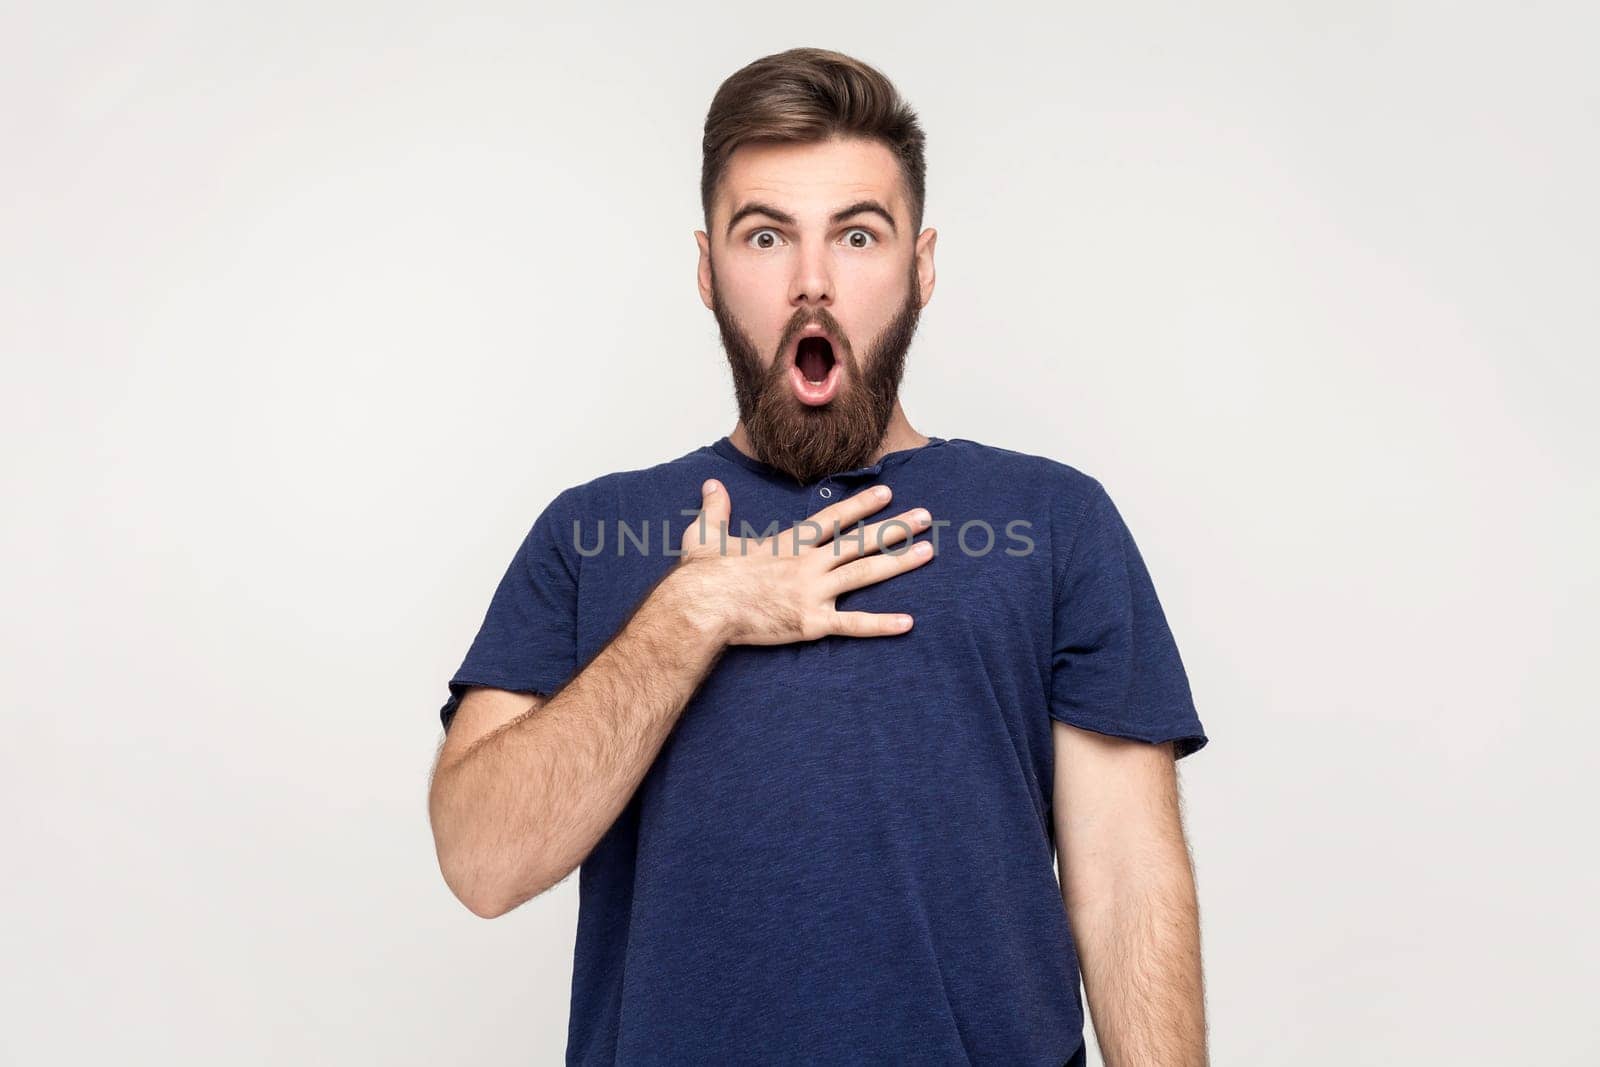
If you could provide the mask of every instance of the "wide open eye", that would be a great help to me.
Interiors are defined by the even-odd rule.
[[[769,228],[762,228],[754,231],[746,237],[746,243],[760,250],[766,250],[776,247],[780,238],[776,231]],[[763,235],[770,235],[772,240],[758,243],[757,238]]]
[[[877,242],[877,237],[871,231],[857,227],[846,232],[846,241],[851,248],[862,249],[868,248]],[[858,234],[868,239],[866,243],[857,243],[853,238]]]

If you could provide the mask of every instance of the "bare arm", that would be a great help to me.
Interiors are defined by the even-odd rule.
[[[568,685],[504,725],[492,727],[475,741],[453,736],[474,726],[466,697],[441,754],[430,795],[430,810],[442,872],[454,892],[476,914],[487,918],[502,914],[559,882],[581,862],[625,807],[683,709],[724,648],[714,623],[696,610],[672,572],[644,600],[621,631]]]
[[[428,800],[440,868],[450,889],[478,916],[500,916],[563,880],[590,853],[630,800],[686,705],[729,644],[778,644],[836,634],[878,636],[905,632],[896,615],[834,611],[833,600],[843,592],[918,566],[929,558],[915,553],[866,555],[929,525],[932,517],[866,526],[860,539],[842,538],[837,547],[809,530],[762,539],[724,538],[731,504],[718,482],[703,498],[705,520],[684,531],[682,560],[647,595],[617,634],[575,677],[549,699],[478,688],[466,694],[440,754]],[[888,503],[868,490],[814,514],[820,529],[847,528]]]
[[[1182,826],[1172,743],[1156,745],[1099,734],[1055,721],[1055,824],[1063,896],[1078,952],[1095,1031],[1106,1067],[1204,1067],[1208,1064],[1197,898],[1191,861]]]

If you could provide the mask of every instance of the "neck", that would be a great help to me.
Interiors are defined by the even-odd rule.
[[[881,442],[868,459],[867,464],[875,463],[888,453],[921,447],[929,443],[929,438],[911,426],[897,398],[892,413]],[[730,442],[741,452],[753,459],[758,459],[742,420],[737,421],[734,428],[728,435]]]

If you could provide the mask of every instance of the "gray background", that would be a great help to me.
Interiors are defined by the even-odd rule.
[[[1580,5],[1335,4],[680,7],[619,12],[340,4],[7,6],[0,35],[0,326],[5,364],[3,582],[8,874],[1,882],[6,1062],[557,1063],[564,1049],[577,879],[491,923],[453,900],[437,872],[424,804],[441,700],[509,557],[543,503],[568,484],[676,456],[731,430],[736,413],[714,322],[694,287],[699,125],[719,80],[753,58],[802,43],[841,49],[882,67],[920,111],[930,137],[928,223],[938,229],[938,287],[911,355],[903,399],[917,429],[1058,457],[1103,480],[1124,512],[1154,574],[1214,744],[1181,766],[1201,899],[1216,1064],[1596,1063],[1597,880],[1590,784],[1595,764],[1597,267],[1596,19]]]

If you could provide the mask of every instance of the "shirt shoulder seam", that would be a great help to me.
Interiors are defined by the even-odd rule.
[[[1104,495],[1103,487],[1098,480],[1090,477],[1090,486],[1079,506],[1071,541],[1060,574],[1057,578],[1054,598],[1056,605],[1061,603],[1062,592],[1074,561],[1078,544],[1088,520],[1090,510],[1098,504],[1100,496]]]

